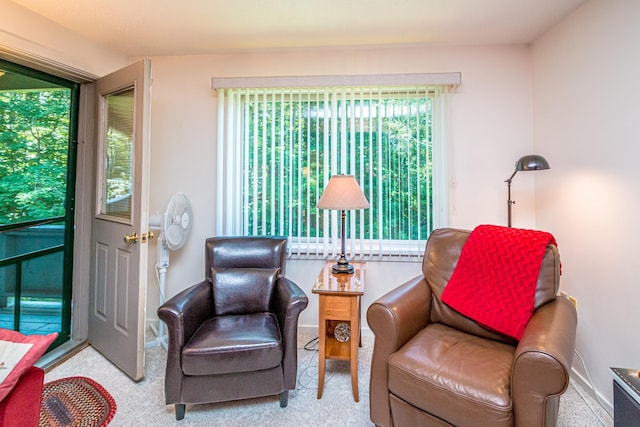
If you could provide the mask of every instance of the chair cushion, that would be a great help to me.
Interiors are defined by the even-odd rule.
[[[454,425],[463,425],[472,418],[477,426],[511,426],[513,409],[510,394],[510,380],[515,348],[511,345],[467,334],[442,324],[431,324],[420,332],[389,358],[389,388],[390,392],[412,405],[439,418],[446,420]]]
[[[280,268],[272,269],[250,268],[235,268],[231,269],[219,270],[212,269],[213,303],[215,316],[264,312],[269,311],[270,302],[276,280],[280,275]]]
[[[255,314],[221,316],[209,319],[203,323],[183,349],[182,354],[182,369],[185,375],[208,375],[243,372],[261,370],[276,367],[281,363],[283,356],[282,340],[276,317],[271,313],[253,313]]]

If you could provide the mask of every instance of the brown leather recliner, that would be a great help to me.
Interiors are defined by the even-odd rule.
[[[159,318],[167,324],[168,344],[165,389],[166,404],[175,404],[177,421],[185,417],[185,404],[194,404],[234,400],[279,394],[281,407],[287,407],[289,390],[295,389],[297,377],[297,329],[299,313],[307,307],[308,298],[297,285],[285,277],[286,239],[266,237],[219,237],[206,239],[206,280],[180,292],[158,309]]]
[[[367,314],[368,323],[375,335],[370,384],[370,415],[372,422],[379,426],[523,426],[555,426],[560,398],[568,386],[575,341],[577,318],[575,307],[565,298],[555,298],[559,288],[560,262],[557,247],[551,244],[547,246],[537,282],[534,311],[519,342],[514,339],[490,330],[453,310],[441,301],[441,295],[456,266],[463,246],[471,232],[455,229],[441,229],[433,232],[428,240],[422,266],[423,274],[403,284],[380,298],[369,307]]]

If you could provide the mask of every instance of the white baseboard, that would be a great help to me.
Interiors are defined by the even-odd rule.
[[[612,403],[607,400],[603,395],[593,388],[590,382],[582,375],[573,368],[572,367],[571,374],[571,380],[589,393],[591,398],[597,403],[613,418],[613,408]]]

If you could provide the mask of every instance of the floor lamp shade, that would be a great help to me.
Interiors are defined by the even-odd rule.
[[[323,193],[317,203],[317,207],[321,209],[341,210],[341,252],[339,260],[332,268],[332,273],[345,273],[350,274],[354,272],[354,267],[348,261],[345,254],[346,250],[345,241],[345,230],[346,210],[364,209],[369,207],[369,203],[362,191],[355,177],[351,175],[334,175],[330,179]]]
[[[530,154],[520,157],[516,162],[514,171],[510,177],[505,181],[508,185],[508,198],[507,202],[508,206],[508,227],[511,227],[512,221],[511,222],[512,212],[512,205],[516,203],[511,198],[511,181],[518,171],[533,171],[550,169],[549,164],[545,158],[536,154]]]
[[[534,154],[531,154],[520,157],[516,163],[514,175],[518,171],[542,170],[551,169],[546,159],[539,155]]]

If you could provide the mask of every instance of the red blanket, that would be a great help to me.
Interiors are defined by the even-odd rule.
[[[458,263],[441,297],[442,301],[462,314],[489,328],[520,340],[533,311],[537,279],[548,243],[556,244],[555,238],[548,232],[487,225],[480,225],[474,229],[463,247]]]

